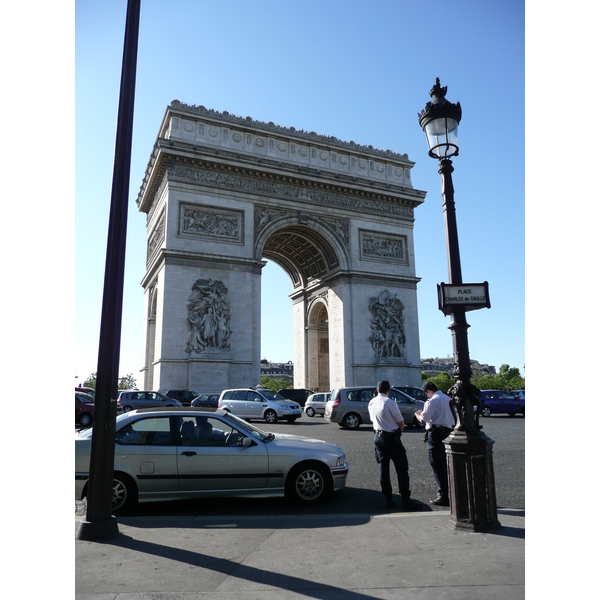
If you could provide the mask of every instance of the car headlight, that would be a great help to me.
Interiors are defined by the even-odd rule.
[[[346,456],[342,455],[338,457],[336,464],[336,466],[344,466],[345,462],[345,457]]]

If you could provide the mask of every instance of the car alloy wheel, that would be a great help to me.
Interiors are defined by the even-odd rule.
[[[127,405],[123,407],[123,412],[125,413],[130,411],[133,410],[133,407],[129,405]]]
[[[137,490],[134,483],[129,476],[122,473],[115,473],[113,480],[112,511],[114,515],[122,514],[128,511],[137,501]]]
[[[328,496],[331,489],[330,481],[325,467],[319,464],[315,464],[298,465],[291,471],[288,477],[288,494],[298,501],[307,504],[311,504],[316,503],[324,499]]]
[[[315,411],[312,407],[308,407],[306,410],[306,415],[309,417],[314,417],[315,415]]]
[[[277,414],[272,410],[270,409],[265,412],[264,417],[265,421],[270,424],[273,424],[277,422]]]
[[[488,417],[491,415],[491,411],[489,407],[483,407],[481,410],[481,412],[482,416],[487,417]]]
[[[85,413],[81,415],[80,416],[79,422],[82,427],[86,427],[86,428],[90,426],[92,422],[92,416],[86,413]]]
[[[360,426],[361,422],[360,417],[354,413],[350,413],[344,417],[343,423],[345,428],[352,429],[356,429]]]

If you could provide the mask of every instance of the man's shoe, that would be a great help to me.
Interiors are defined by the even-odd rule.
[[[409,498],[407,499],[403,499],[402,504],[402,510],[405,511],[414,511],[421,510],[421,504]]]
[[[431,500],[430,501],[431,504],[439,506],[449,506],[449,498],[446,496],[438,495],[435,499]]]
[[[390,498],[386,499],[386,506],[388,509],[392,509],[396,507],[396,503],[393,498]]]

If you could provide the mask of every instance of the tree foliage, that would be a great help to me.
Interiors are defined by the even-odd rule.
[[[274,392],[276,392],[280,389],[287,389],[293,387],[287,379],[281,378],[273,378],[266,376],[261,376],[261,386]]]
[[[518,368],[512,368],[507,364],[503,364],[496,375],[490,375],[488,374],[472,378],[472,383],[481,390],[495,389],[498,390],[511,391],[519,389],[525,389],[525,379],[522,377]],[[446,393],[455,381],[447,373],[443,373],[434,377],[429,377],[422,371],[422,382],[430,381],[434,383],[438,389]]]
[[[128,389],[133,389],[137,388],[137,382],[131,373],[119,379],[118,388],[119,390]],[[97,372],[94,372],[87,377],[82,386],[91,388],[96,389]]]
[[[444,372],[439,375],[433,377],[429,377],[422,373],[422,377],[423,383],[428,381],[434,383],[438,389],[442,391],[443,393],[447,393],[448,389],[454,384],[454,379]]]

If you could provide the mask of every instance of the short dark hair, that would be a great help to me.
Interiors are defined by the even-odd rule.
[[[381,393],[385,393],[389,391],[390,389],[390,385],[389,381],[385,380],[382,380],[378,382],[377,387],[379,392]]]
[[[431,391],[435,393],[438,389],[436,385],[432,382],[426,382],[423,387],[423,392],[426,393],[427,391]]]

